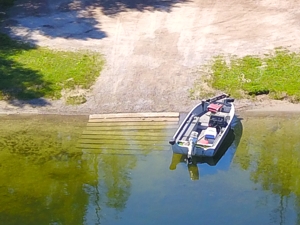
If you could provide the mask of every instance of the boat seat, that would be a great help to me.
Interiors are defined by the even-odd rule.
[[[209,124],[208,123],[209,127],[217,127],[215,128],[220,127],[218,128],[226,127],[228,124],[226,120],[223,116],[215,116],[213,115],[210,117]]]
[[[217,135],[217,129],[214,127],[209,127],[205,130],[204,137],[207,139],[215,139]]]
[[[199,131],[202,130],[206,130],[208,126],[207,123],[205,126],[204,123],[198,122],[197,129],[195,129]]]
[[[189,140],[189,136],[193,130],[194,131],[198,129],[196,129],[200,118],[198,117],[192,116],[188,122],[189,123],[185,124],[183,131],[184,132],[183,135],[182,140],[186,140],[187,141]]]
[[[208,111],[215,113],[221,110],[222,106],[222,104],[219,104],[215,103],[217,104],[212,103],[208,106],[207,110],[208,108]]]
[[[231,108],[230,104],[228,107],[228,105],[224,105],[221,110],[221,112],[228,113],[230,112]]]

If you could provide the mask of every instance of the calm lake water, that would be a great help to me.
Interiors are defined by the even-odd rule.
[[[287,114],[268,117],[260,116],[239,115],[240,120],[236,120],[234,132],[229,134],[223,147],[226,151],[222,157],[209,160],[196,158],[193,165],[188,167],[180,155],[173,155],[168,142],[178,125],[173,123],[149,124],[150,123],[125,125],[107,124],[100,127],[88,124],[88,117],[28,116],[0,116],[0,224],[28,224],[32,225],[51,224],[76,225],[89,224],[179,224],[241,224],[245,225],[262,224],[300,224],[300,139],[298,129],[300,122],[299,115]]]

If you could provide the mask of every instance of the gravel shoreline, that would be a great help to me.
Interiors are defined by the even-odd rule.
[[[193,106],[200,101],[190,101],[190,105],[180,108],[180,106],[169,108],[165,105],[165,110],[125,110],[127,109],[122,110],[119,106],[119,111],[109,111],[102,108],[89,108],[84,105],[72,106],[66,106],[62,100],[50,102],[51,105],[43,106],[33,106],[26,104],[23,102],[18,102],[18,105],[12,105],[9,103],[0,100],[0,115],[27,114],[41,114],[45,115],[49,114],[54,115],[88,115],[92,114],[119,113],[128,113],[151,112],[177,112],[184,113],[188,112]],[[243,99],[244,100],[235,100],[236,114],[240,114],[247,115],[256,114],[277,115],[281,113],[300,113],[300,104],[294,104],[286,101],[272,100],[259,100],[255,101]]]
[[[215,56],[222,55],[242,57],[246,55],[262,55],[271,51],[278,47],[286,47],[295,51],[300,49],[299,12],[300,2],[291,0],[283,1],[256,0],[206,1],[201,0],[185,1],[167,1],[171,4],[162,6],[156,1],[146,1],[142,11],[135,8],[125,8],[110,15],[110,5],[104,2],[99,5],[93,5],[87,0],[76,2],[65,0],[58,2],[54,1],[37,0],[33,7],[24,9],[25,0],[16,0],[15,5],[7,14],[7,18],[3,22],[0,31],[8,34],[13,37],[30,42],[34,45],[63,50],[88,50],[100,52],[106,60],[105,67],[98,79],[86,97],[87,102],[78,106],[67,106],[62,99],[56,101],[41,99],[28,102],[16,101],[8,102],[0,101],[0,114],[28,114],[88,115],[98,113],[147,112],[188,112],[198,101],[189,99],[189,90],[199,78],[205,78],[206,73],[201,74],[199,68],[212,60]],[[237,100],[235,104],[238,112],[256,112],[261,111],[272,112],[300,112],[300,105],[286,102],[258,98],[258,101],[242,100]]]

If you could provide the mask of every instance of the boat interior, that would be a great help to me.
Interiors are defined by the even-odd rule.
[[[197,141],[195,144],[205,147],[209,147],[214,145],[214,143],[217,143],[221,136],[221,135],[225,130],[227,126],[230,119],[229,113],[231,109],[231,104],[218,103],[214,103],[207,106],[206,110],[202,111],[200,114],[196,115],[192,112],[187,119],[178,136],[178,142],[184,145],[187,144],[192,133],[197,135]]]

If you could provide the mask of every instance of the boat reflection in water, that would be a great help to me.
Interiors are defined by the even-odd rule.
[[[192,159],[192,163],[187,163],[186,155],[181,154],[173,153],[171,163],[169,169],[171,170],[175,170],[178,164],[182,163],[186,164],[190,175],[191,180],[199,180],[200,175],[199,172],[198,164],[207,164],[210,166],[215,166],[219,168],[217,169],[225,170],[229,168],[234,156],[242,135],[242,126],[241,119],[235,116],[232,123],[232,127],[229,131],[223,142],[214,157],[194,156]],[[218,162],[221,160],[222,164]]]

